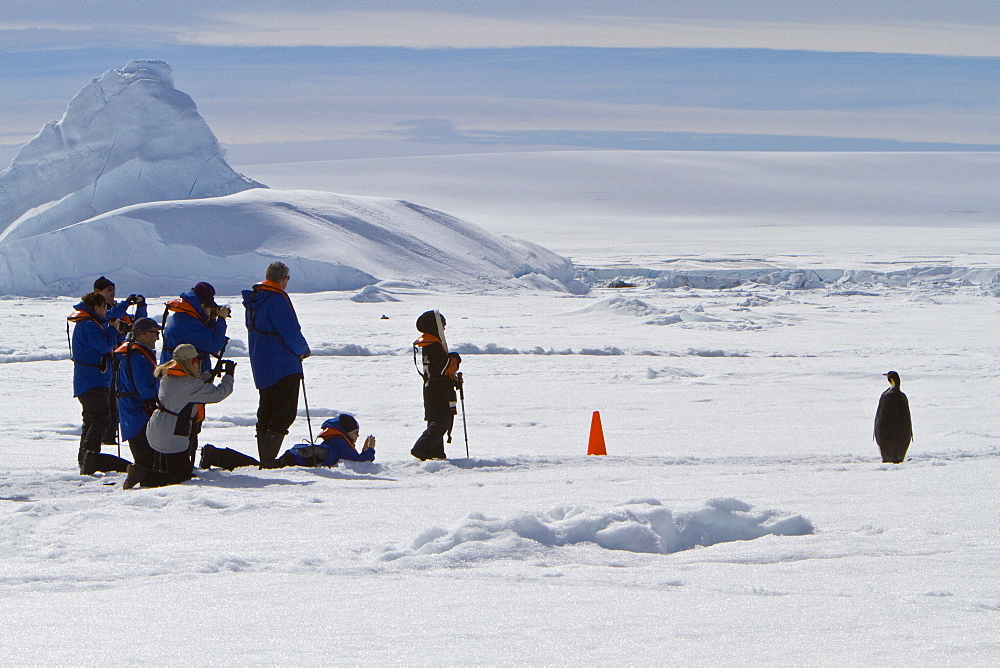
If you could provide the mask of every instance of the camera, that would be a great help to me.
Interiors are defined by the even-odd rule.
[[[220,362],[221,366],[221,370],[223,374],[234,374],[237,363],[237,361],[225,359]]]
[[[218,317],[227,318],[231,317],[231,310],[229,306],[225,305],[216,305],[212,310],[211,315],[214,317]]]
[[[117,329],[121,335],[125,335],[129,334],[132,328],[130,324],[123,319],[117,321]]]
[[[125,301],[126,305],[136,305],[141,307],[146,305],[146,301],[144,296],[140,294],[131,294]]]

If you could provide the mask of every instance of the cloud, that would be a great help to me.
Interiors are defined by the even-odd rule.
[[[763,21],[687,20],[683,21],[607,15],[563,15],[536,17],[503,17],[453,13],[308,11],[295,13],[238,13],[217,15],[221,23],[180,37],[190,43],[219,46],[391,46],[415,48],[500,48],[554,46],[642,48],[682,47],[687,48],[757,48],[843,52],[903,53],[970,56],[1000,56],[995,26],[946,23],[895,23],[887,21],[868,23],[800,23]]]
[[[978,110],[917,107],[874,111],[788,110],[760,110],[620,104],[576,101],[445,96],[396,96],[376,99],[329,97],[294,98],[279,100],[213,99],[198,104],[222,142],[234,144],[266,142],[371,139],[390,135],[428,143],[465,143],[504,133],[575,132],[752,134],[880,139],[907,142],[934,142],[968,144],[996,144],[995,110],[986,108]]]
[[[721,0],[681,2],[666,0],[562,0],[552,3],[522,0],[506,0],[500,3],[475,3],[458,0],[285,0],[281,3],[261,0],[219,0],[209,3],[168,0],[105,0],[101,2],[0,0],[0,50],[27,48],[73,48],[100,43],[136,44],[165,43],[216,46],[385,46],[419,48],[507,48],[520,46],[750,48],[844,52],[904,53],[965,56],[1000,56],[994,3],[963,0],[906,0],[802,2],[798,0],[770,0],[765,3],[744,3]]]

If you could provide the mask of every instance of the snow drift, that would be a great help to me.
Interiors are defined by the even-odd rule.
[[[813,534],[813,523],[800,515],[775,519],[779,514],[776,510],[753,513],[750,504],[732,498],[710,499],[701,510],[674,514],[657,499],[639,500],[605,511],[583,506],[557,507],[541,513],[525,513],[508,518],[491,518],[475,512],[451,532],[435,527],[424,531],[413,540],[408,549],[387,549],[380,558],[385,561],[424,555],[435,555],[464,549],[466,554],[456,558],[474,561],[482,558],[515,557],[527,548],[532,553],[531,542],[552,548],[591,542],[605,549],[645,553],[667,554],[723,542],[750,540],[768,535],[797,536]],[[485,544],[493,544],[493,550],[481,547]]]
[[[221,293],[234,293],[261,279],[265,265],[278,258],[290,266],[296,291],[355,290],[386,280],[406,280],[421,287],[476,291],[504,287],[586,292],[586,286],[573,280],[574,268],[568,260],[530,242],[502,237],[453,216],[409,202],[304,191],[273,191],[229,168],[218,143],[189,96],[175,89],[168,63],[136,60],[91,82],[71,102],[61,121],[50,123],[18,153],[10,167],[0,174],[0,294],[41,295],[78,295],[89,290],[96,275],[106,275],[131,292],[153,295],[176,294],[202,279],[212,282]]]

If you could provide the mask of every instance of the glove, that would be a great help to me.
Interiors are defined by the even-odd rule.
[[[223,360],[222,365],[222,370],[224,374],[228,374],[230,375],[234,374],[237,362],[233,360]]]
[[[148,416],[150,416],[154,413],[156,409],[158,404],[156,399],[149,399],[143,401],[143,406],[145,411]]]
[[[451,352],[453,353],[448,353],[448,359],[444,369],[443,374],[454,380],[456,379],[461,361],[461,356],[457,353]]]

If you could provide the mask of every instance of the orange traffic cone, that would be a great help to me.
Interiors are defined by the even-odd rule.
[[[588,455],[607,455],[606,448],[602,425],[599,411],[595,411],[593,414],[588,446]]]

